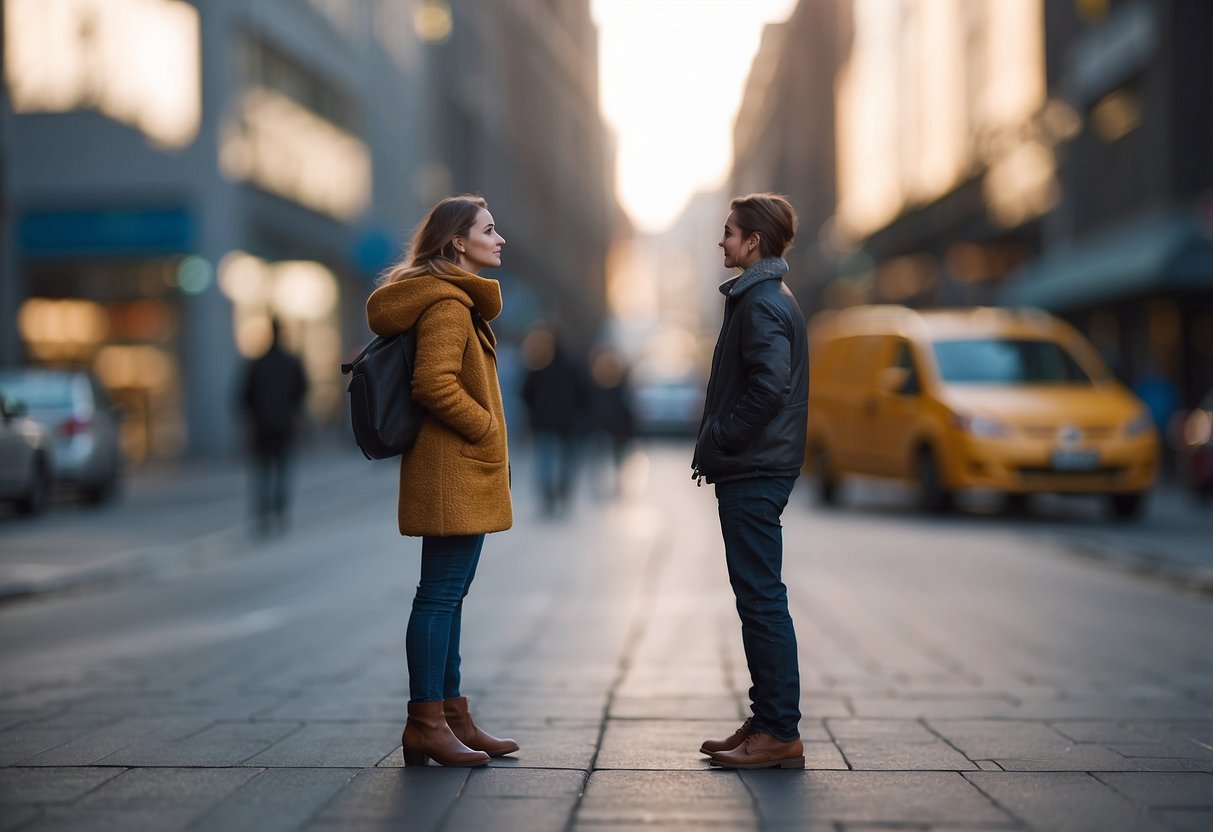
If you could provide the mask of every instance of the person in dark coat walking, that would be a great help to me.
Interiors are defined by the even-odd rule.
[[[535,443],[537,483],[545,516],[553,516],[565,512],[571,503],[575,473],[578,421],[585,406],[585,382],[580,368],[568,355],[558,335],[552,329],[536,328],[524,339],[523,350],[527,371],[521,390],[521,397],[527,409],[532,436]]]
[[[604,493],[618,497],[622,492],[622,468],[635,432],[635,422],[630,400],[631,394],[627,367],[622,356],[612,348],[602,346],[592,354],[589,371],[589,423],[596,452],[593,464],[594,481]],[[607,459],[602,471],[598,470],[603,456]]]
[[[724,250],[724,266],[744,271],[719,287],[725,298],[723,325],[715,348],[702,421],[692,462],[693,478],[714,483],[730,581],[742,626],[742,640],[752,681],[750,692],[752,715],[729,739],[705,741],[700,749],[714,766],[733,768],[804,768],[804,752],[798,729],[800,688],[796,638],[782,578],[782,533],[780,519],[803,463],[806,435],[808,383],[807,347],[804,316],[782,278],[789,268],[783,258],[795,235],[796,214],[787,199],[769,193],[733,199],[719,246]]]
[[[281,323],[275,318],[271,323],[272,338],[270,347],[262,356],[248,363],[241,388],[241,404],[246,419],[253,462],[254,509],[259,531],[267,534],[275,524],[283,531],[287,522],[290,492],[289,482],[293,445],[308,385],[302,362],[281,347]]]

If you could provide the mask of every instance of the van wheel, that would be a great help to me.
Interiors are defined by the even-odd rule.
[[[919,505],[922,510],[931,513],[945,513],[953,507],[953,494],[943,485],[942,476],[935,453],[930,448],[922,448],[916,460],[915,470],[919,488]]]
[[[1113,518],[1120,521],[1131,521],[1140,519],[1144,512],[1145,504],[1145,495],[1140,493],[1133,493],[1129,494],[1116,494],[1108,496],[1108,507]]]
[[[46,507],[50,486],[50,475],[48,465],[42,457],[37,457],[34,463],[34,470],[29,489],[26,494],[15,502],[16,509],[19,514],[27,516],[39,515]]]
[[[813,467],[817,482],[817,489],[816,494],[818,502],[823,505],[832,506],[838,503],[838,484],[837,475],[832,471],[828,453],[823,447],[816,447],[813,456]]]
[[[1024,516],[1028,514],[1030,509],[1030,499],[1028,494],[1020,493],[1009,493],[1003,495],[1003,509],[1005,513],[1016,516]]]

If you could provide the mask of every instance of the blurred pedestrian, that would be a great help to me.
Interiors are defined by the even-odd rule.
[[[534,442],[537,486],[544,515],[550,517],[564,513],[571,504],[575,474],[578,422],[585,404],[584,380],[581,371],[568,354],[556,332],[548,327],[540,327],[531,331],[524,340],[522,350],[527,370],[521,389],[521,397],[527,409],[530,430]]]
[[[621,355],[614,348],[604,347],[593,352],[590,364],[589,421],[596,459],[591,468],[596,483],[606,483],[606,492],[614,496],[620,496],[622,484],[621,475],[622,467],[635,433],[634,418],[631,406],[627,367]],[[597,462],[598,457],[606,457],[607,463],[600,472]]]
[[[502,237],[483,197],[459,196],[440,200],[418,228],[406,259],[391,269],[367,303],[368,323],[375,334],[391,336],[412,328],[418,337],[411,395],[427,410],[416,443],[401,459],[398,523],[402,535],[422,537],[420,576],[405,637],[410,696],[402,741],[405,765],[424,765],[430,758],[445,766],[479,766],[520,748],[514,740],[496,738],[476,726],[460,688],[461,611],[475,574],[487,533],[510,529],[512,520],[506,426],[498,377],[495,336],[488,323],[502,312],[501,284],[478,273],[501,265]]]
[[[733,199],[720,244],[726,267],[744,270],[719,288],[725,298],[723,322],[714,353],[701,425],[692,463],[694,478],[714,483],[729,576],[742,626],[742,639],[752,683],[750,694],[752,715],[729,739],[705,742],[700,750],[711,756],[710,764],[730,768],[804,768],[803,748],[798,729],[800,688],[796,638],[782,578],[782,535],[780,519],[804,460],[808,379],[805,322],[800,308],[782,279],[789,267],[782,257],[794,239],[796,211],[785,198],[767,193]]]
[[[300,360],[282,347],[281,322],[275,318],[271,320],[271,344],[264,354],[246,365],[240,392],[240,401],[247,425],[248,437],[253,464],[253,507],[258,531],[263,534],[271,532],[276,524],[279,531],[284,531],[288,521],[292,452],[308,386],[307,378]]]

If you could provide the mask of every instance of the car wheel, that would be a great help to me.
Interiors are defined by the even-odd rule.
[[[115,476],[102,481],[91,484],[82,490],[82,494],[86,502],[91,505],[101,505],[113,499],[117,491],[118,482]]]
[[[1028,514],[1030,506],[1030,498],[1028,494],[1016,493],[1009,493],[1003,495],[1003,508],[1005,513],[1017,516],[1023,516]]]
[[[1145,505],[1145,495],[1140,493],[1131,494],[1116,494],[1108,496],[1108,504],[1111,514],[1116,520],[1129,521],[1140,519],[1144,511]]]
[[[923,448],[918,454],[915,467],[919,489],[919,504],[921,509],[930,513],[944,513],[953,507],[953,495],[944,486],[941,473],[935,453],[930,448]]]
[[[830,506],[836,505],[838,501],[838,482],[836,473],[832,469],[828,453],[825,448],[820,446],[815,449],[813,456],[813,467],[817,482],[816,496],[820,504]]]
[[[15,502],[18,513],[27,516],[34,516],[39,514],[45,509],[50,487],[50,478],[49,469],[45,460],[41,457],[36,457],[34,464],[34,470],[29,489],[26,494]]]

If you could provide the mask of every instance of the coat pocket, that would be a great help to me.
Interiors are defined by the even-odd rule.
[[[506,457],[506,443],[504,426],[499,421],[493,411],[489,409],[490,421],[489,428],[485,435],[477,442],[463,442],[461,449],[461,455],[468,458],[487,463],[499,463],[504,461]]]

